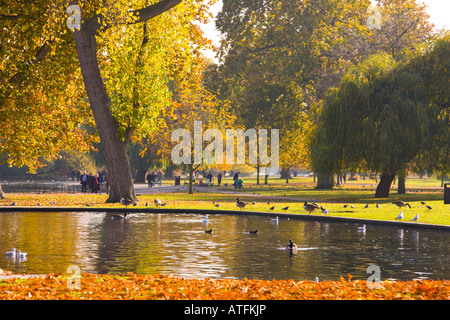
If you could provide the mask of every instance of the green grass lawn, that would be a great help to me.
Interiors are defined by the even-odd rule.
[[[235,204],[238,196],[240,200],[250,202],[244,211],[256,211],[277,213],[308,214],[303,208],[304,201],[315,202],[330,211],[328,216],[333,216],[394,221],[399,212],[403,210],[404,216],[403,221],[411,221],[415,215],[419,213],[419,223],[450,225],[450,205],[443,205],[443,188],[435,186],[436,179],[431,178],[406,180],[414,182],[415,188],[400,196],[394,186],[388,198],[374,198],[376,184],[371,185],[368,180],[345,184],[332,190],[314,190],[313,177],[300,177],[292,179],[287,185],[284,180],[273,178],[269,179],[269,185],[256,185],[256,179],[250,178],[244,178],[244,188],[235,190],[232,185],[232,179],[227,177],[222,183],[228,183],[230,187],[196,187],[193,194],[187,194],[187,187],[182,187],[176,192],[152,194],[143,194],[138,197],[139,201],[137,208],[146,207],[146,203],[152,208],[155,197],[168,204],[163,208],[190,209],[238,210]],[[45,205],[55,199],[59,206],[86,206],[86,204],[97,207],[123,207],[119,204],[109,204],[105,203],[107,196],[90,194],[86,195],[56,194],[10,194],[6,200],[0,200],[0,206],[7,206],[13,201],[17,200],[19,205],[36,206],[39,201]],[[407,207],[399,208],[391,203],[396,200],[402,200],[411,204],[411,209]],[[311,215],[322,215],[322,211],[318,210]],[[173,185],[173,181],[167,179],[164,183]],[[426,205],[421,204],[422,200],[433,209],[427,209]],[[288,211],[281,209],[289,205]],[[275,206],[274,210],[270,210],[271,206]],[[379,209],[374,205],[379,204]],[[344,208],[345,203],[349,205]],[[363,208],[368,204],[368,208]],[[214,206],[218,203],[219,207]]]

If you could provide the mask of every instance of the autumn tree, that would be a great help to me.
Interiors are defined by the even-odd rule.
[[[91,113],[83,93],[79,88],[83,85],[77,65],[76,54],[72,39],[68,37],[67,28],[59,28],[67,36],[58,36],[50,31],[51,20],[49,13],[54,12],[53,6],[44,1],[36,1],[29,3],[5,0],[1,2],[0,29],[0,157],[11,165],[28,167],[31,172],[44,165],[45,161],[53,159],[63,150],[88,151],[93,140],[82,127],[91,125]],[[5,196],[0,185],[0,198]]]
[[[63,100],[72,95],[79,97],[85,95],[97,129],[105,159],[110,187],[108,202],[118,202],[122,197],[135,198],[127,152],[127,147],[132,138],[148,134],[153,128],[152,124],[162,107],[170,103],[170,93],[167,86],[171,79],[183,80],[190,77],[190,72],[195,64],[201,63],[199,50],[209,42],[203,38],[200,28],[194,21],[205,22],[209,16],[207,12],[208,5],[199,0],[123,1],[60,1],[37,1],[26,3],[8,1],[5,5],[7,11],[1,16],[1,20],[14,25],[16,29],[2,29],[6,36],[15,39],[5,43],[2,35],[2,44],[13,43],[14,48],[21,48],[24,52],[8,72],[19,71],[6,77],[9,83],[20,78],[23,83],[30,83],[31,77],[37,74],[49,83],[64,76],[66,87],[58,88],[53,92]],[[54,67],[43,70],[40,74],[38,69],[51,61]],[[55,85],[46,86],[42,83],[45,93],[51,92]],[[77,10],[67,13],[68,5],[74,5]],[[41,103],[41,97],[36,93],[32,98]],[[74,26],[73,33],[68,29],[68,25]],[[9,51],[12,57],[15,51]]]
[[[205,162],[204,152],[207,147],[214,147],[210,152],[215,158],[219,151],[224,151],[224,149],[215,148],[215,143],[222,139],[222,146],[224,141],[225,133],[226,128],[232,128],[235,120],[230,104],[226,100],[219,101],[216,96],[209,92],[201,83],[196,83],[198,84],[177,86],[174,90],[174,98],[172,104],[168,109],[164,118],[164,122],[159,131],[155,133],[146,148],[158,148],[158,154],[173,162],[173,153],[184,158],[178,165],[185,165],[189,174],[189,186],[188,193],[193,194],[193,172],[198,169],[205,166],[218,163],[223,163],[223,159],[208,159],[213,160],[211,163]],[[214,130],[217,134],[210,137],[204,136],[208,129]],[[186,135],[176,135],[178,129],[185,130]],[[178,148],[184,144],[185,148]],[[195,139],[199,139],[197,145]]]

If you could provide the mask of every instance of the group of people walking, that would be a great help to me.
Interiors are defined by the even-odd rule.
[[[151,188],[156,185],[157,182],[159,186],[162,186],[162,181],[163,175],[161,171],[158,171],[155,175],[155,173],[153,170],[152,172],[148,174],[146,178],[147,178],[148,186],[149,187]]]
[[[100,185],[103,184],[105,177],[102,173],[89,174],[85,171],[80,175],[81,191],[83,193],[97,193],[100,189]]]

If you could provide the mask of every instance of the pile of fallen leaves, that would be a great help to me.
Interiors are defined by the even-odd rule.
[[[206,300],[218,299],[234,300],[243,299],[248,300],[253,299],[264,300],[273,299],[277,300],[308,299],[388,299],[421,299],[446,300],[450,299],[450,281],[442,281],[438,280],[386,281],[380,282],[378,288],[369,289],[365,280],[352,280],[350,275],[347,280],[341,277],[340,281],[323,281],[319,282],[284,280],[254,280],[246,279],[242,280],[226,279],[186,279],[163,275],[138,275],[131,273],[124,275],[102,275],[85,273],[80,276],[79,288],[71,288],[67,281],[73,284],[68,277],[57,274],[50,274],[40,277],[14,278],[6,277],[0,281],[0,299],[59,299],[63,300],[82,299],[108,300],[113,299],[171,299]]]

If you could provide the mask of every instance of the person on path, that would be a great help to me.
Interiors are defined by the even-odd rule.
[[[222,185],[221,184],[222,175],[220,171],[217,176],[218,186]]]
[[[237,180],[238,182],[240,172],[236,172],[233,177],[234,182],[234,186],[236,190],[237,188]]]
[[[81,193],[82,192],[86,193],[87,192],[88,176],[85,170],[82,176],[81,174],[81,183],[82,189]]]
[[[161,171],[158,171],[157,176],[159,186],[162,186],[162,178],[163,176]]]

